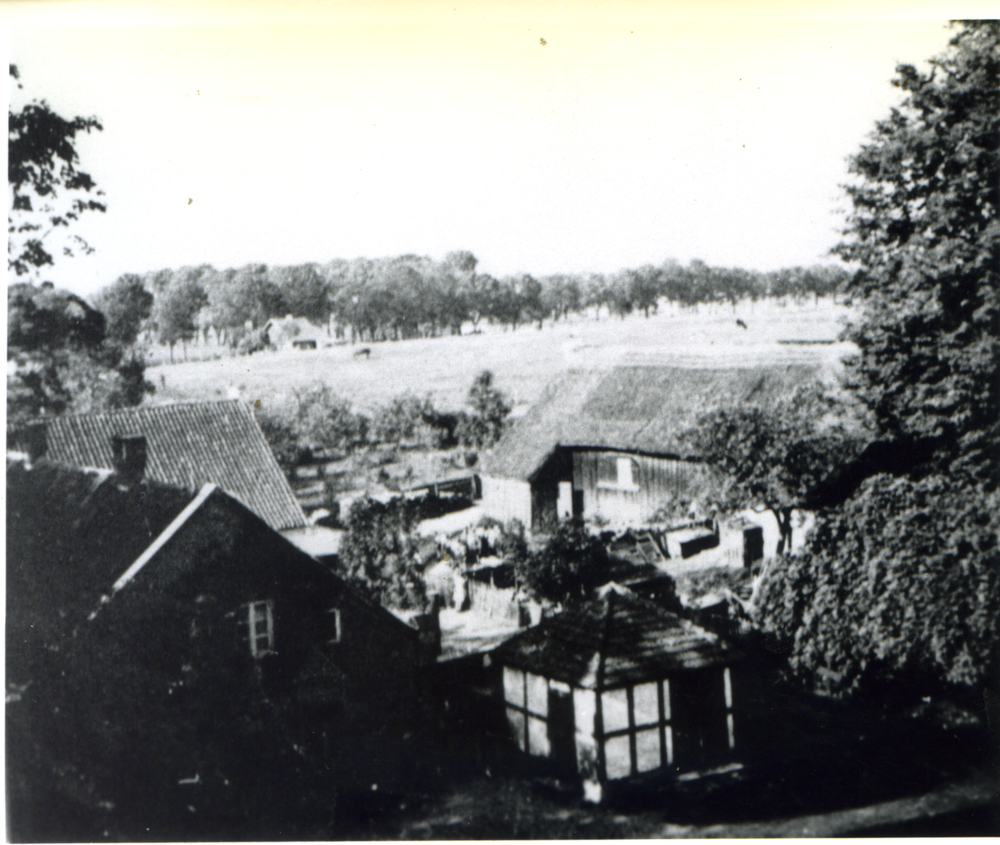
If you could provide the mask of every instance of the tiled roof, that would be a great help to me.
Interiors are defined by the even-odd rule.
[[[539,401],[509,430],[482,463],[482,473],[497,477],[529,480],[557,447],[583,447],[621,450],[650,454],[689,457],[677,436],[695,424],[699,416],[725,403],[750,403],[766,407],[791,394],[797,387],[825,377],[820,365],[786,364],[765,367],[731,368],[702,368],[654,365],[617,366],[609,370],[570,370],[549,386]]]
[[[724,664],[735,657],[732,647],[715,635],[651,602],[620,588],[610,589],[602,599],[563,611],[507,641],[496,650],[495,657],[502,663],[553,679],[588,688],[608,688],[667,676],[675,672]]]
[[[112,467],[112,435],[140,434],[146,436],[148,453],[146,478],[196,491],[207,483],[214,483],[239,500],[276,530],[306,526],[306,518],[248,406],[239,399],[215,402],[184,403],[143,407],[105,413],[53,418],[47,421],[47,458],[80,467]]]

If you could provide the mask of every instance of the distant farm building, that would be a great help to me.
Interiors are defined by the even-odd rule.
[[[767,406],[822,376],[818,365],[794,364],[741,369],[701,369],[670,366],[621,366],[599,371],[571,371],[549,386],[540,401],[508,431],[482,463],[482,512],[504,522],[515,518],[537,533],[552,530],[559,519],[571,516],[602,519],[617,527],[644,525],[667,500],[700,498],[712,489],[712,475],[678,439],[685,430],[696,425],[699,416],[723,404],[752,403]]]

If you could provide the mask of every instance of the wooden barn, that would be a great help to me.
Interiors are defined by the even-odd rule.
[[[740,742],[731,666],[738,656],[732,647],[717,636],[616,585],[608,585],[600,599],[560,613],[510,639],[494,651],[492,661],[501,667],[503,699],[512,741],[526,754],[549,760],[558,770],[578,773],[590,798],[599,800],[608,783],[650,773],[670,777],[713,770],[736,760]]]
[[[548,387],[541,400],[509,430],[482,463],[482,508],[485,514],[505,522],[515,518],[534,532],[552,531],[557,521],[568,516],[598,517],[619,528],[645,524],[665,502],[678,498],[696,499],[712,491],[711,472],[679,442],[679,434],[696,424],[699,416],[725,403],[752,403],[766,406],[822,376],[817,365],[790,364],[772,367],[704,369],[670,366],[620,366],[598,371],[570,371]]]

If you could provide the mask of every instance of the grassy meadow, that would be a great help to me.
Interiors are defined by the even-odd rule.
[[[516,331],[483,324],[481,333],[370,344],[333,344],[323,328],[316,328],[317,350],[285,350],[242,356],[211,346],[190,348],[200,358],[218,351],[219,358],[151,366],[146,373],[157,389],[153,402],[219,399],[234,395],[269,406],[285,404],[294,390],[320,381],[351,402],[355,410],[369,413],[401,393],[428,395],[441,410],[459,409],[476,374],[485,368],[494,371],[497,386],[511,398],[515,415],[524,411],[562,370],[647,361],[684,366],[730,366],[823,361],[833,366],[847,350],[844,344],[782,343],[778,341],[830,341],[837,337],[849,310],[823,299],[798,305],[770,301],[712,308],[682,309],[666,305],[648,319],[637,313],[624,318],[575,314],[565,321],[520,326]],[[355,357],[354,352],[365,345],[371,350],[370,357]]]

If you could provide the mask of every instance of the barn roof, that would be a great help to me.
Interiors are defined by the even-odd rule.
[[[307,525],[304,513],[274,457],[249,407],[239,399],[226,401],[182,403],[126,409],[107,413],[57,417],[47,421],[47,458],[80,467],[112,467],[112,435],[140,434],[146,437],[148,452],[146,478],[195,491],[207,483],[214,483],[239,500],[277,531]]]
[[[767,407],[796,388],[824,377],[821,364],[795,364],[738,368],[708,368],[630,365],[601,370],[571,370],[547,387],[541,399],[515,423],[483,461],[482,470],[485,475],[529,480],[557,447],[601,448],[657,455],[686,456],[678,435],[696,423],[698,416],[726,403],[750,403]]]
[[[676,672],[725,664],[735,657],[734,649],[714,634],[624,589],[612,586],[601,599],[565,610],[505,642],[493,653],[500,663],[574,685],[593,689],[608,688],[665,677]]]

